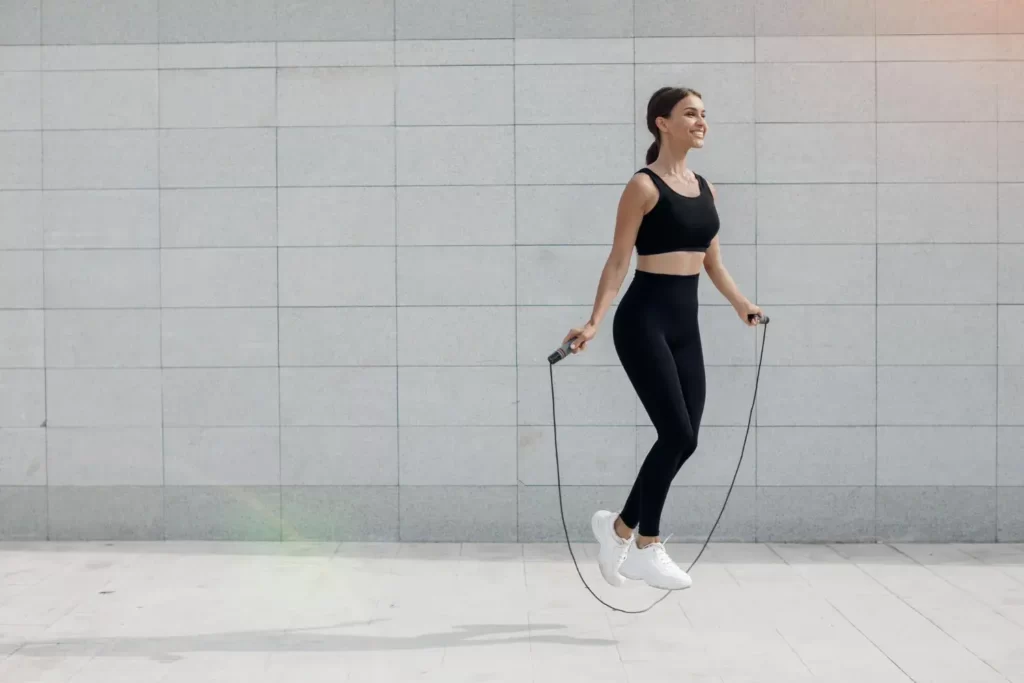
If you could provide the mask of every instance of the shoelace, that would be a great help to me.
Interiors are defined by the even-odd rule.
[[[671,533],[664,541],[652,544],[654,548],[653,552],[658,562],[670,568],[678,569],[674,562],[668,554],[664,544],[672,537]]]

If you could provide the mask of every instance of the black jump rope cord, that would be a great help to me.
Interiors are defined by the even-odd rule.
[[[667,590],[664,595],[649,606],[641,610],[624,610],[610,605],[597,596],[584,579],[573,551],[568,532],[562,498],[560,470],[558,452],[557,423],[555,417],[555,400],[553,370],[554,364],[566,357],[569,353],[570,339],[548,357],[549,365],[549,375],[551,384],[552,412],[554,435],[554,446],[559,503],[564,532],[568,548],[581,581],[594,598],[609,609],[626,614],[639,614],[647,612],[675,591]],[[705,550],[723,514],[732,491],[741,465],[750,429],[756,398],[764,350],[764,341],[769,320],[767,316],[761,316],[759,324],[766,326],[762,336],[761,350],[759,355],[752,401],[748,417],[748,421],[739,460],[720,512],[700,551],[687,570],[688,574]]]

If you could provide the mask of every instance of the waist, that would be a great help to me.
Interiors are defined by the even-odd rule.
[[[707,253],[703,251],[675,250],[666,252],[650,254],[637,253],[636,270],[655,273],[682,275],[700,273]]]
[[[681,303],[696,303],[700,273],[684,274],[653,272],[638,268],[634,272],[634,277],[629,287],[630,291],[644,295],[645,298],[652,297],[656,300]]]
[[[638,266],[634,272],[634,282],[641,281],[660,284],[662,286],[696,286],[700,277],[700,272],[690,273],[680,273],[658,272],[646,270]]]
[[[699,273],[689,274],[674,274],[649,272],[638,268],[628,288],[620,300],[615,314],[616,324],[620,327],[646,326],[655,321],[674,336],[689,336],[698,331],[698,316],[699,302],[698,295]]]

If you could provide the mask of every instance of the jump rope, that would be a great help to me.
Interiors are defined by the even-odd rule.
[[[554,432],[554,446],[559,502],[563,527],[568,548],[581,581],[594,598],[600,603],[614,611],[629,614],[641,614],[650,610],[676,590],[667,590],[664,595],[649,606],[641,610],[625,610],[612,606],[597,596],[583,577],[572,549],[567,527],[562,499],[561,481],[558,454],[557,422],[555,418],[555,401],[553,368],[554,364],[570,355],[570,346],[576,338],[574,337],[561,345],[558,349],[548,356],[552,403],[552,413]],[[751,314],[749,320],[765,326],[762,336],[761,350],[758,360],[754,391],[745,434],[738,463],[721,509],[716,520],[701,549],[686,571],[688,574],[704,552],[724,512],[740,469],[751,424],[753,410],[756,403],[756,397],[764,350],[764,341],[769,318],[763,315]]]

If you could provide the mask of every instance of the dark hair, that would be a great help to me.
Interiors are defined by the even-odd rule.
[[[681,101],[691,95],[702,97],[700,93],[690,88],[676,87],[662,87],[653,93],[648,102],[646,120],[648,129],[655,139],[647,151],[645,163],[650,164],[658,158],[660,143],[660,134],[655,121],[659,117],[669,117],[674,107]]]

